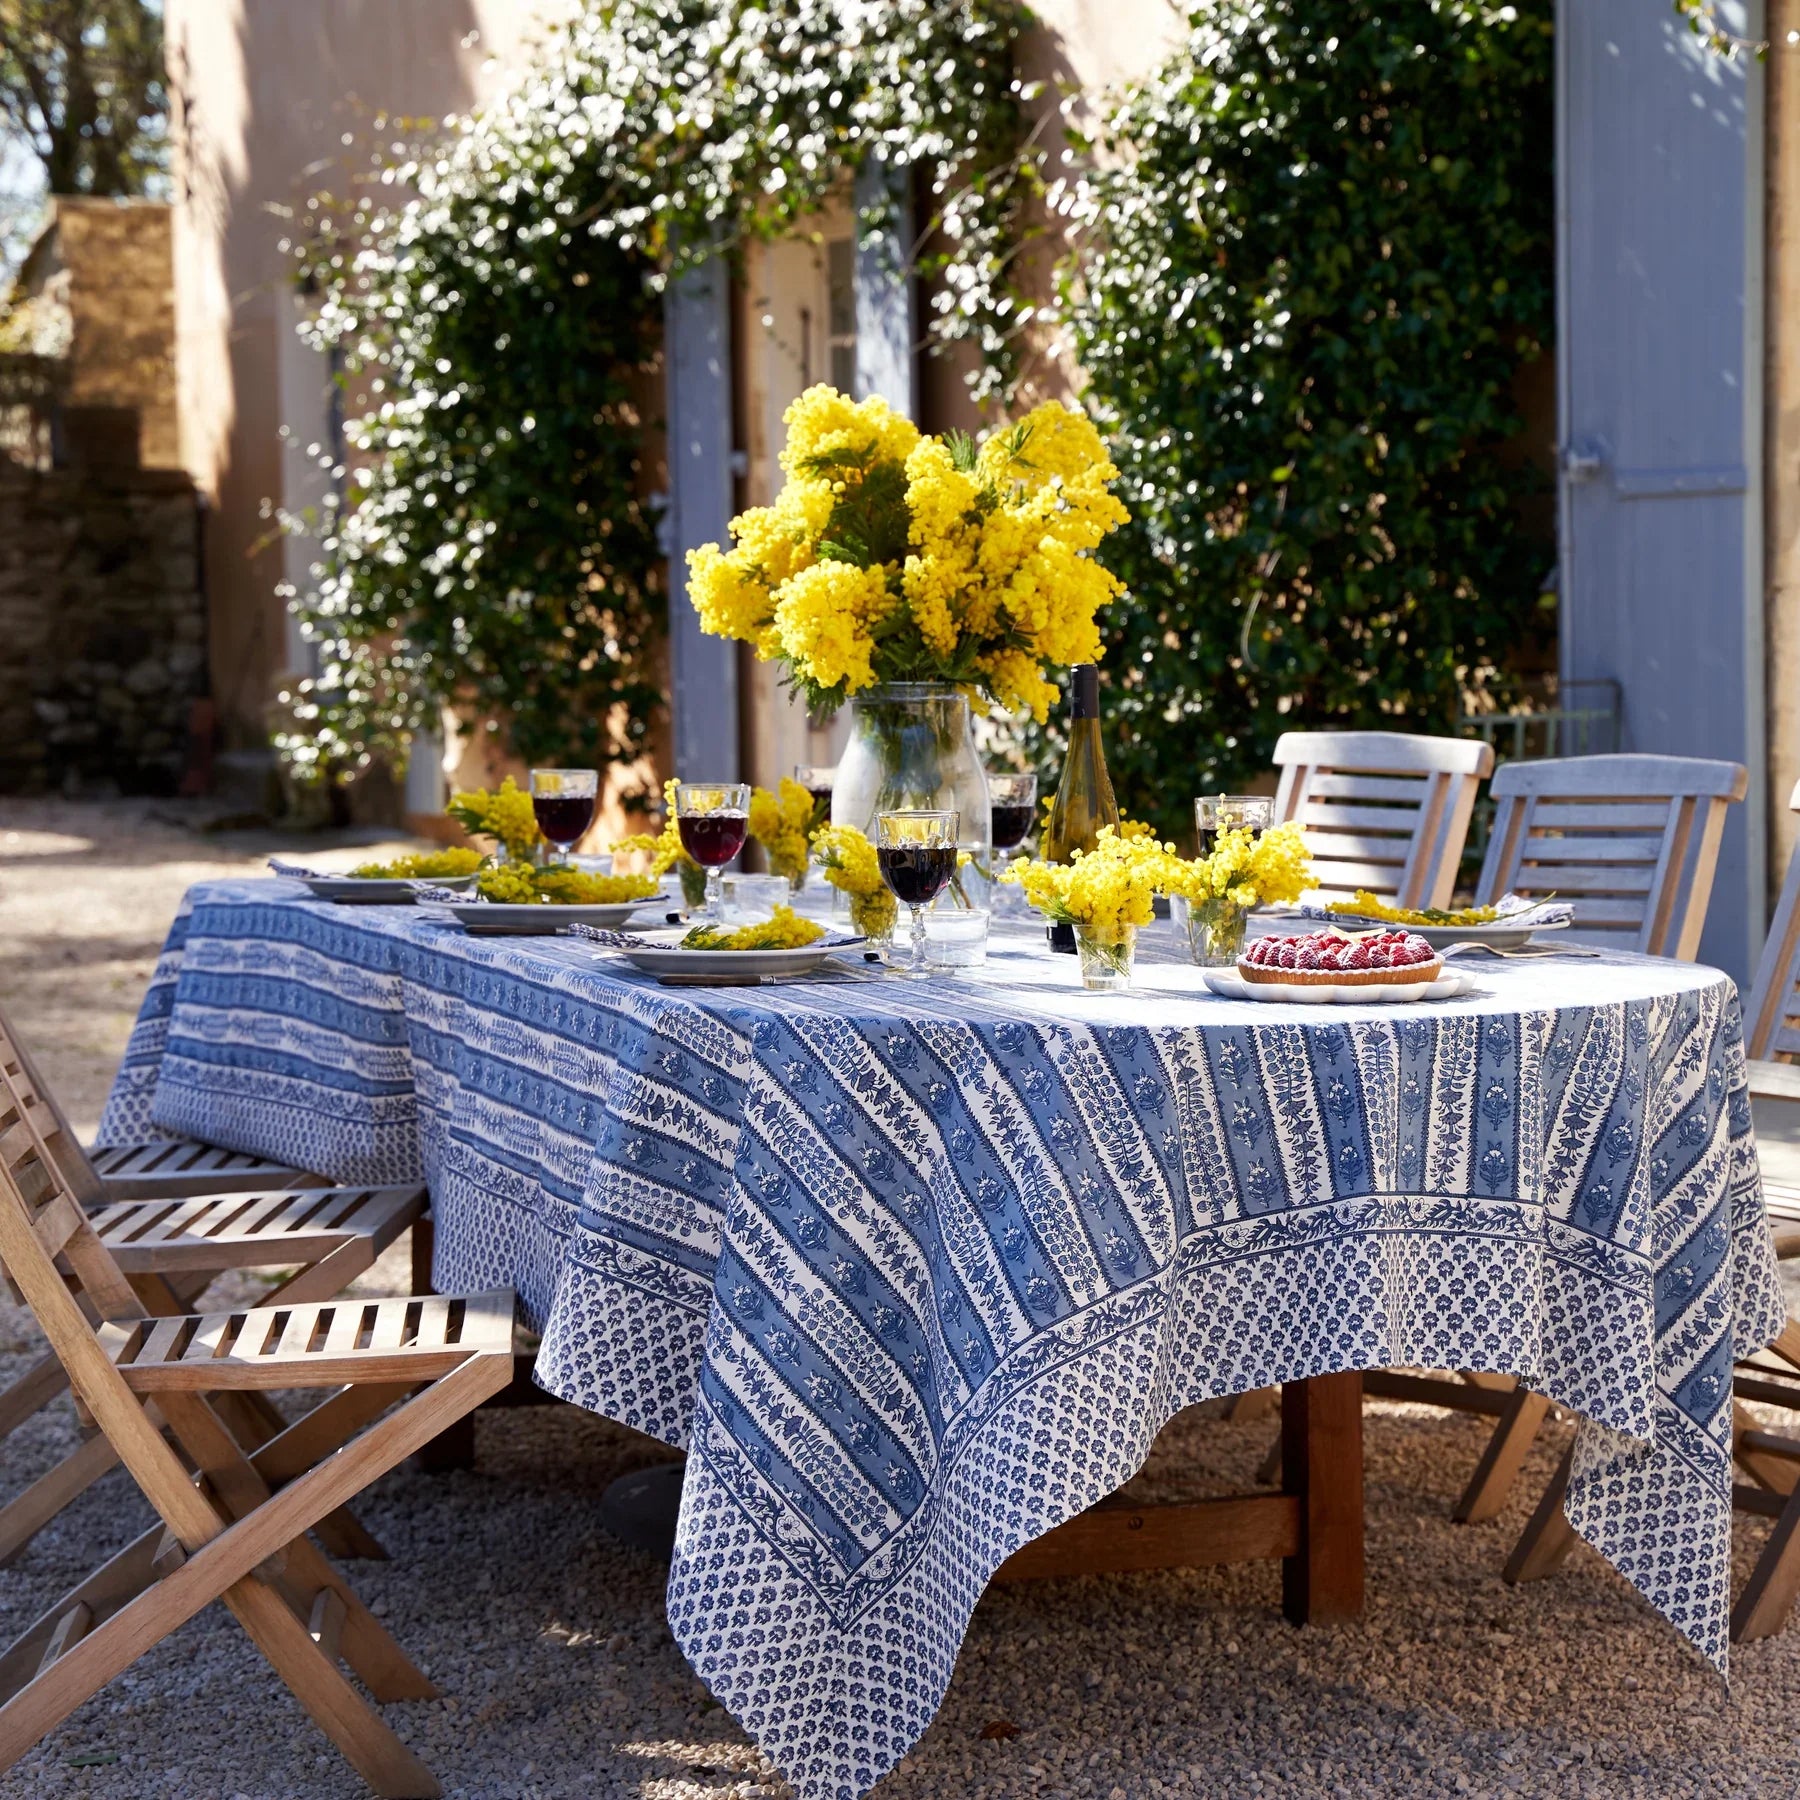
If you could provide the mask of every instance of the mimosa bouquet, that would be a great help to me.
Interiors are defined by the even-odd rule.
[[[1295,901],[1316,884],[1304,835],[1298,824],[1291,822],[1260,832],[1245,828],[1222,831],[1210,856],[1186,861],[1172,859],[1164,892],[1188,900],[1190,946],[1196,962],[1218,964],[1234,962],[1244,939],[1246,914],[1254,906]]]
[[[890,937],[897,917],[897,902],[881,873],[876,848],[857,827],[825,825],[813,833],[812,846],[819,857],[826,882],[848,896],[853,929],[875,941]]]
[[[783,777],[777,793],[759,786],[752,790],[746,833],[764,847],[771,872],[788,880],[796,893],[803,884],[809,858],[809,833],[812,827],[815,804],[811,792],[796,780]]]
[[[781,463],[787,482],[773,506],[749,509],[731,522],[732,549],[709,544],[689,554],[689,592],[706,632],[751,643],[762,660],[780,663],[815,715],[831,712],[858,691],[893,682],[943,682],[1043,718],[1058,694],[1043,668],[1098,660],[1102,648],[1095,614],[1123,588],[1092,556],[1103,539],[1129,516],[1110,490],[1118,475],[1086,415],[1052,401],[977,443],[962,433],[926,437],[877,397],[856,403],[828,386],[814,386],[789,407]]]
[[[1134,931],[1152,922],[1155,896],[1164,890],[1178,864],[1171,848],[1146,835],[1123,837],[1110,825],[1101,828],[1093,852],[1076,851],[1068,864],[1022,860],[1010,864],[1001,880],[1021,886],[1030,904],[1051,921],[1069,924],[1095,946],[1121,948],[1127,964]]]
[[[705,902],[706,870],[689,856],[681,842],[675,804],[676,779],[671,778],[664,783],[665,819],[661,832],[635,834],[618,840],[612,847],[614,854],[639,853],[647,856],[650,875],[660,877],[672,868],[677,871],[685,903],[690,911],[698,909]]]
[[[510,861],[528,862],[543,841],[530,794],[519,788],[511,776],[507,776],[497,790],[474,789],[453,793],[445,810],[469,835],[490,837],[503,848]]]

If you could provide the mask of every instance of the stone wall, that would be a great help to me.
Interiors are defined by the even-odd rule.
[[[0,793],[109,783],[128,793],[173,792],[184,768],[191,703],[206,692],[205,613],[198,559],[197,500],[192,480],[177,471],[21,471],[0,462]]]

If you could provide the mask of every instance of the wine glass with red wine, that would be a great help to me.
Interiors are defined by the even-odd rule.
[[[703,921],[716,925],[722,921],[722,871],[742,849],[747,833],[751,787],[744,783],[679,783],[675,791],[675,808],[679,835],[685,852],[707,872]]]
[[[881,875],[898,900],[912,909],[911,959],[900,971],[909,978],[928,975],[924,912],[950,881],[957,867],[960,814],[954,810],[936,811],[904,810],[876,814],[876,848]]]
[[[991,771],[986,772],[989,795],[992,844],[1001,865],[1026,840],[1035,818],[1037,795],[1037,777],[1035,772]]]
[[[596,813],[598,786],[596,770],[534,769],[530,773],[530,788],[534,812],[540,832],[557,853],[564,858],[591,827]]]
[[[829,822],[836,774],[835,766],[801,765],[794,767],[793,779],[807,790],[813,801],[813,808],[809,829],[815,829]]]

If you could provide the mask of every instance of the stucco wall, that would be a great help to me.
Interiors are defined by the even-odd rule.
[[[174,255],[182,458],[209,502],[205,542],[215,694],[228,747],[261,749],[272,698],[301,655],[275,588],[284,577],[305,571],[305,544],[283,545],[265,512],[265,501],[301,506],[318,494],[320,477],[305,452],[327,440],[330,385],[325,367],[296,341],[292,264],[281,245],[310,194],[342,188],[395,128],[377,129],[381,117],[432,118],[469,107],[501,81],[543,19],[562,9],[557,0],[167,0],[165,17],[174,111],[172,130],[176,212]]]

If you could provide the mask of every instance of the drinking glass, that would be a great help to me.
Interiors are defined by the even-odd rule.
[[[876,814],[876,847],[881,874],[898,901],[912,909],[911,957],[899,972],[908,977],[923,977],[929,973],[924,912],[949,882],[957,866],[960,814],[956,811],[900,810]]]
[[[1197,797],[1194,803],[1198,857],[1203,858],[1211,855],[1221,831],[1249,828],[1259,834],[1272,828],[1275,802],[1268,796],[1219,794]]]
[[[679,836],[688,855],[707,872],[703,921],[717,926],[722,920],[721,870],[741,851],[747,832],[751,787],[744,783],[715,784],[679,783],[675,791],[675,807]]]
[[[563,769],[531,769],[530,790],[538,828],[555,852],[564,858],[592,825],[597,806],[598,778],[596,770]]]
[[[1001,866],[1028,836],[1035,818],[1037,797],[1037,777],[1035,772],[987,772],[990,801],[991,834],[997,864]]]
[[[813,829],[829,822],[837,767],[798,764],[794,767],[793,779],[808,790],[813,802],[811,825]]]

